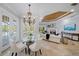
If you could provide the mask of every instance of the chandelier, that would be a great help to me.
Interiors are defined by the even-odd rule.
[[[35,20],[33,16],[32,15],[31,11],[30,10],[31,4],[28,4],[29,9],[28,10],[27,15],[28,16],[24,17],[24,23],[26,23],[26,22],[30,25],[35,23]]]

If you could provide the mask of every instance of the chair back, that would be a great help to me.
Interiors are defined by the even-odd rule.
[[[41,49],[42,45],[42,44],[41,40],[36,40],[35,45],[35,49]]]
[[[10,46],[12,51],[15,51],[16,49],[16,41],[14,40],[10,40]]]
[[[41,49],[42,45],[41,47],[42,41],[41,43],[40,36],[38,35],[36,35],[34,45],[33,43],[30,47],[31,50],[32,48],[32,51],[36,51],[40,49]]]

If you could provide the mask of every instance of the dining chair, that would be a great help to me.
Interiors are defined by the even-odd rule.
[[[21,42],[19,42],[11,41],[10,43],[11,51],[10,49],[11,53],[11,56],[16,56],[25,49],[25,53],[26,51],[27,46]]]
[[[39,53],[40,53],[41,56],[42,54],[42,49],[41,51],[42,48],[41,43],[42,45],[41,40],[36,40],[34,44],[30,45],[29,47],[31,51],[32,54],[32,51],[35,55],[36,57],[38,52]]]

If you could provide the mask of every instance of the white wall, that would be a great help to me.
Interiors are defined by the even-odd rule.
[[[56,28],[58,33],[61,33],[61,31],[66,31],[64,29],[64,25],[69,24],[76,24],[76,32],[79,32],[79,14],[76,15],[76,13],[74,16],[70,16],[59,20],[57,21],[56,22]],[[77,36],[73,36],[73,39],[78,40],[78,37]],[[67,35],[65,36],[72,37],[68,35]]]
[[[3,9],[5,8],[0,7],[0,22],[2,19],[2,15],[5,15],[9,17],[11,19],[9,20],[14,19],[18,21],[19,21],[19,18],[14,15],[7,10]],[[1,45],[3,44],[1,38],[1,29],[0,31],[0,52],[4,50],[10,46],[8,44],[6,47],[2,47]],[[17,37],[16,39],[19,40],[19,36],[18,33],[17,34],[16,33]],[[20,29],[17,29],[17,32],[19,31],[18,30]],[[17,26],[18,28],[18,24],[17,22]],[[0,23],[0,25],[1,25],[1,24]]]
[[[56,22],[56,27],[58,31],[59,32],[64,31],[64,25],[69,24],[76,24],[76,31],[79,31],[79,15],[74,15],[73,17],[71,16],[61,19],[57,21]]]

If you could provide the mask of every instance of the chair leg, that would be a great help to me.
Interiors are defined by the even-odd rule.
[[[30,56],[30,51],[31,51],[29,47],[28,49],[28,53]]]
[[[25,48],[25,52],[27,55],[27,48]]]
[[[39,50],[41,55],[42,55],[41,49]]]
[[[15,56],[17,56],[17,52],[16,51]]]
[[[11,56],[15,55],[16,57],[17,55],[17,51],[16,53],[12,52]]]
[[[12,52],[11,56],[15,55],[14,54],[14,52]]]
[[[35,53],[35,56],[37,56],[37,50]]]

